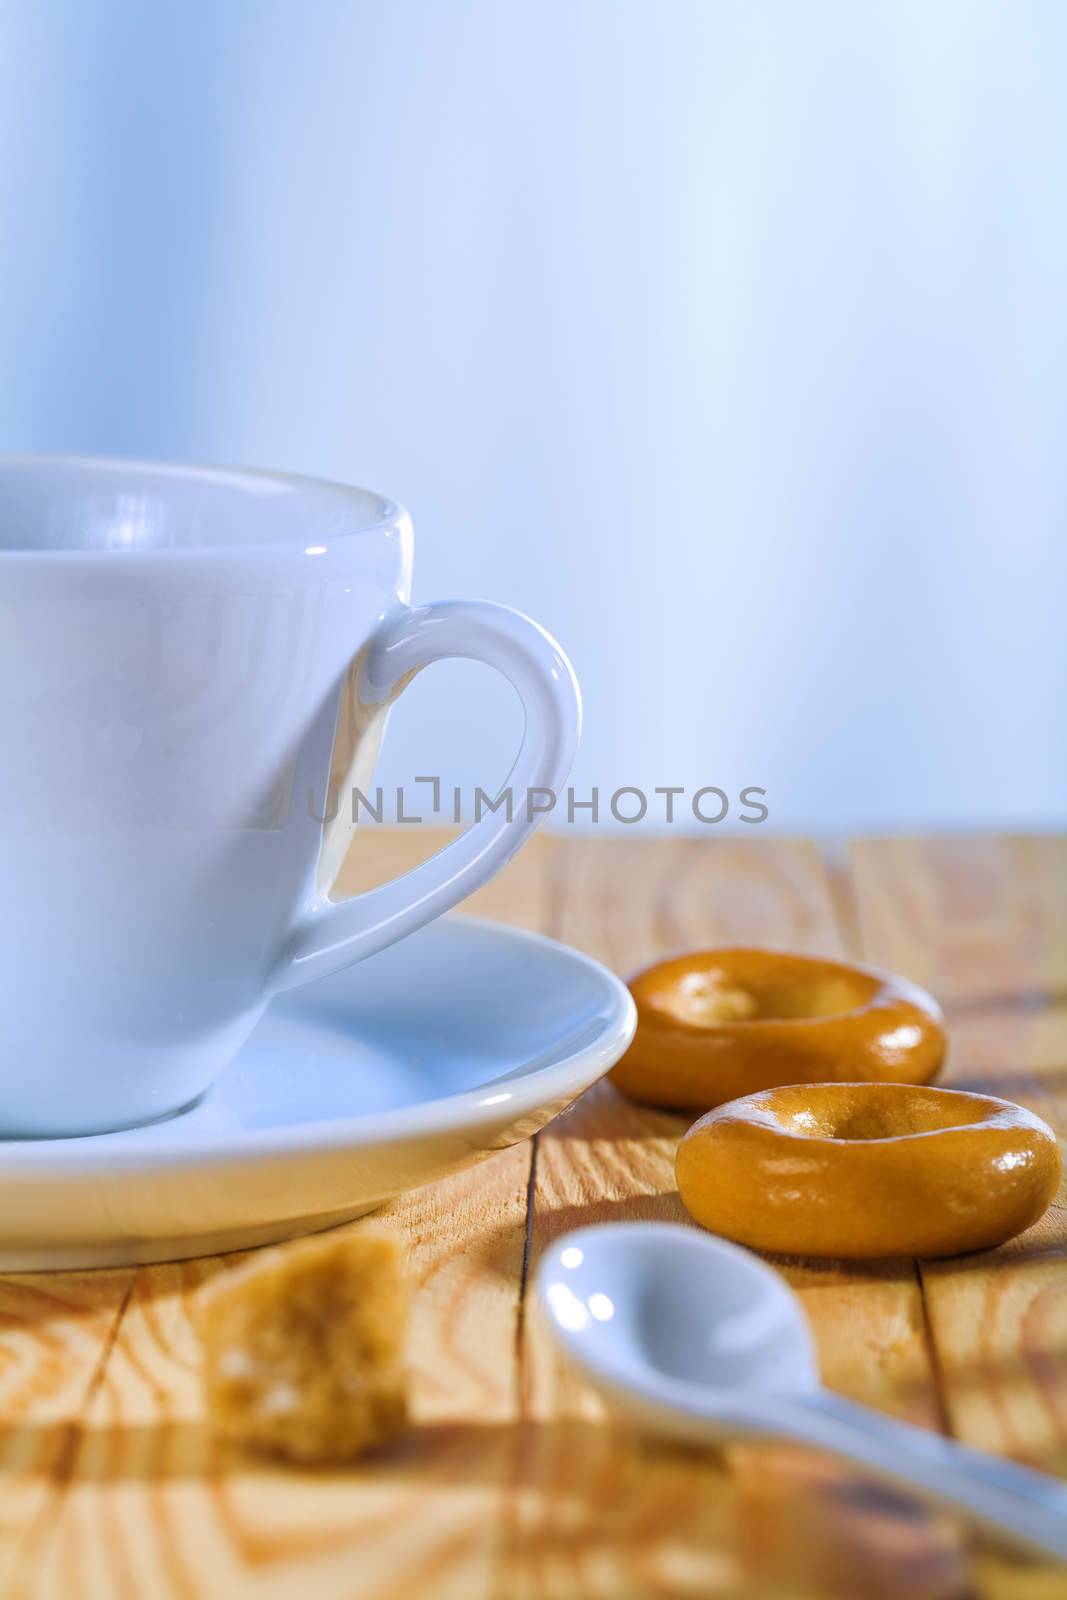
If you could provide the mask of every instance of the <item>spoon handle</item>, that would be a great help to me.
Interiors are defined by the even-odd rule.
[[[824,1390],[777,1411],[778,1428],[948,1505],[961,1509],[1033,1550],[1067,1561],[1067,1485],[1007,1460],[962,1445],[944,1436],[891,1419]]]

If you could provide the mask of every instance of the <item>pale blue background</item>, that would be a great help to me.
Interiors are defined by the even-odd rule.
[[[1064,602],[1067,561],[1067,5],[961,1],[373,0],[0,0],[0,446],[125,452],[262,464],[356,480],[404,499],[417,520],[417,595],[485,594],[530,609],[565,641],[585,686],[588,724],[576,784],[765,785],[778,829],[1062,823],[1067,787]],[[384,775],[391,782],[434,770],[465,785],[501,777],[518,727],[508,692],[471,667],[427,674],[395,720]]]

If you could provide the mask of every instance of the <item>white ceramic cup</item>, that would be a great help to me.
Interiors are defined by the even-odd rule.
[[[481,886],[518,848],[538,820],[519,799],[530,789],[559,790],[569,770],[581,726],[578,690],[566,656],[536,623],[504,607],[468,600],[411,607],[412,528],[400,506],[369,492],[276,474],[85,458],[0,457],[0,959],[7,980],[0,1015],[0,1136],[49,1136],[105,1130],[169,1114],[196,1099],[234,1056],[274,992],[363,959],[435,917]],[[389,702],[419,668],[448,656],[488,661],[512,682],[525,706],[526,732],[509,781],[517,799],[511,815],[492,811],[412,873],[342,903],[328,898],[343,832],[325,840],[321,819],[328,782],[367,789]]]

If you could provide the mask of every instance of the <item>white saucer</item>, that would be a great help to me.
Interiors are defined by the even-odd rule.
[[[120,1265],[194,1256],[264,1243],[350,1219],[409,1189],[471,1164],[534,1133],[605,1073],[629,1044],[635,1024],[634,1005],[625,986],[598,963],[554,941],[488,922],[462,917],[440,920],[357,967],[280,996],[218,1084],[190,1110],[147,1127],[75,1139],[0,1141],[0,1271]]]

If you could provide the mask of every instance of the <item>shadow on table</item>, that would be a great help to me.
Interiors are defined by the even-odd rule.
[[[0,1460],[50,1460],[52,1475],[79,1491],[141,1483],[158,1493],[166,1484],[197,1485],[226,1496],[227,1517],[254,1531],[265,1518],[273,1528],[331,1527],[338,1539],[348,1527],[365,1542],[375,1508],[392,1504],[391,1489],[430,1508],[438,1495],[456,1518],[479,1517],[500,1574],[529,1581],[533,1593],[583,1594],[589,1600],[667,1593],[688,1596],[817,1594],[825,1600],[896,1600],[906,1593],[917,1600],[965,1600],[966,1544],[959,1524],[928,1514],[910,1497],[845,1472],[825,1458],[786,1447],[748,1445],[717,1453],[638,1441],[623,1425],[572,1417],[549,1423],[535,1420],[468,1425],[443,1423],[416,1426],[393,1447],[345,1468],[300,1469],[226,1445],[197,1421],[76,1428],[29,1426],[9,1428],[0,1446]],[[798,1572],[810,1587],[791,1587]]]
[[[416,1478],[423,1484],[502,1484],[551,1436],[553,1449],[580,1450],[603,1440],[605,1424],[572,1418],[553,1425],[530,1422],[493,1424],[431,1423],[412,1426],[396,1443],[353,1462],[319,1467],[291,1463],[270,1453],[246,1449],[217,1436],[206,1422],[192,1419],[146,1424],[120,1422],[89,1427],[74,1423],[23,1423],[0,1429],[0,1493],[5,1478],[47,1477],[80,1485],[189,1480],[217,1481],[232,1477],[283,1478],[294,1485],[304,1481],[312,1484],[373,1482],[379,1488],[392,1480]]]
[[[610,1081],[603,1080],[582,1096],[548,1126],[541,1137],[545,1140],[628,1141],[673,1140],[681,1137],[699,1114],[672,1111],[632,1101],[620,1093]]]

